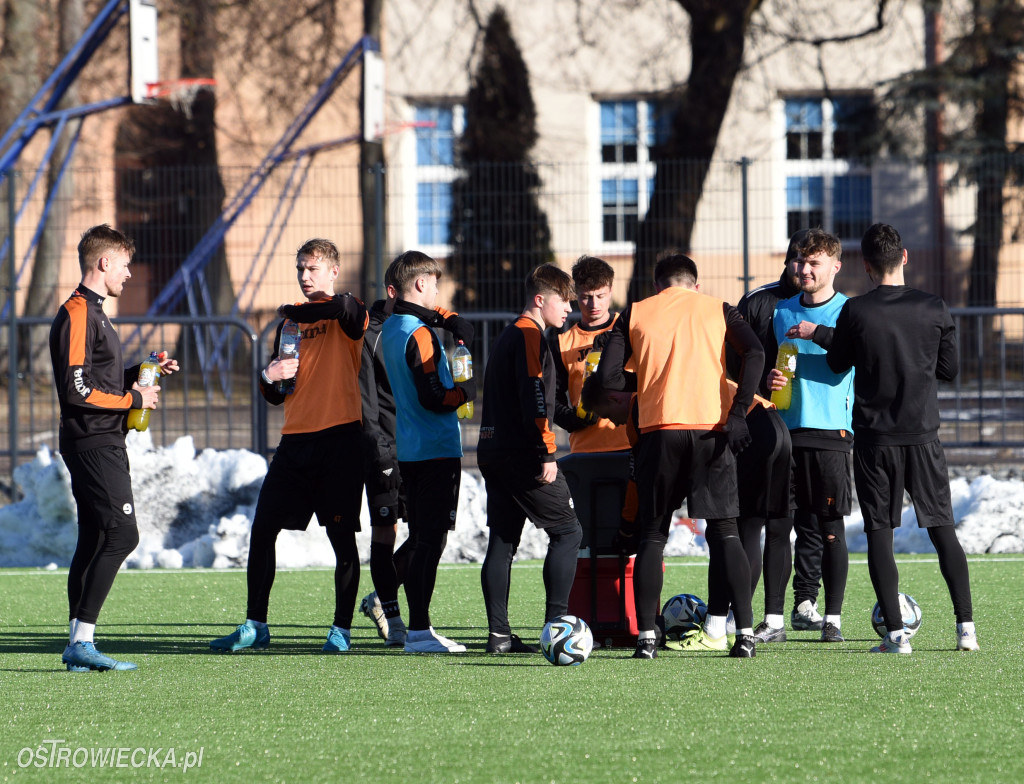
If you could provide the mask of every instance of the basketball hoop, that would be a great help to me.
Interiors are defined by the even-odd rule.
[[[192,116],[192,107],[200,91],[204,89],[213,89],[216,84],[216,80],[209,78],[189,78],[146,83],[146,99],[152,101],[165,100],[176,110],[190,120]]]

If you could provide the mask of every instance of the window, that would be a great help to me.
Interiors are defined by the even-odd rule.
[[[820,226],[844,240],[858,240],[872,222],[872,181],[869,165],[860,159],[869,143],[874,114],[870,95],[853,95],[830,98],[790,98],[785,100],[785,154],[787,237],[800,228]]]
[[[450,242],[450,226],[452,202],[452,186],[458,172],[455,166],[455,143],[463,123],[462,107],[458,105],[420,105],[414,109],[415,157],[415,235],[417,245],[434,248],[434,252],[446,252]]]
[[[671,116],[658,101],[600,101],[600,147],[601,243],[633,243],[636,238],[637,225],[647,210],[650,201],[656,165],[652,161],[654,149],[667,138]]]

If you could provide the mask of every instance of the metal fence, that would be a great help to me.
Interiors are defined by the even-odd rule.
[[[282,407],[268,406],[258,391],[256,376],[269,359],[274,324],[257,333],[240,319],[196,319],[171,317],[154,321],[138,318],[116,319],[127,363],[141,361],[153,348],[166,348],[182,358],[183,371],[162,381],[161,408],[151,419],[150,429],[155,446],[169,445],[182,436],[191,436],[196,449],[247,449],[268,457],[278,442],[283,419]],[[941,438],[948,449],[966,458],[977,456],[992,460],[1024,449],[1024,308],[1010,309],[957,309],[953,311],[961,337],[961,373],[954,382],[940,384]],[[24,370],[18,374],[17,394],[8,394],[4,410],[6,417],[0,425],[0,498],[10,497],[13,466],[30,459],[44,444],[56,452],[59,416],[48,351],[49,319],[20,319],[18,329]],[[478,378],[482,380],[492,341],[513,316],[504,312],[467,315],[477,326],[474,350]],[[200,345],[209,351],[218,346],[225,351],[227,359],[215,373],[204,374],[196,370]],[[467,466],[474,466],[479,417],[462,425]],[[560,449],[567,449],[567,436],[556,428]]]

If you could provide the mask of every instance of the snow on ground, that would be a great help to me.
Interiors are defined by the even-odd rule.
[[[130,433],[128,443],[141,543],[126,563],[134,568],[239,567],[246,565],[249,528],[267,465],[264,459],[246,450],[205,450],[197,454],[191,438],[184,436],[168,447],[154,449],[150,433]],[[43,447],[32,461],[16,468],[15,477],[23,499],[0,509],[0,567],[47,567],[68,566],[77,538],[75,503],[70,491],[70,479],[62,460]],[[972,480],[954,479],[951,486],[957,533],[967,553],[1024,552],[1024,482],[983,475]],[[443,558],[445,562],[477,562],[483,559],[487,541],[484,486],[477,473],[463,472],[456,530],[450,534]],[[333,552],[322,528],[312,521],[306,532],[283,531],[278,541],[277,558],[279,567],[332,566]],[[902,527],[895,532],[895,551],[902,553],[934,553],[926,533],[917,527],[914,509],[905,508]],[[703,536],[678,521],[673,527],[666,555],[701,555],[707,552]],[[543,558],[547,536],[527,524],[517,558]],[[847,537],[851,553],[867,551],[858,508],[847,518]],[[362,531],[357,537],[362,561],[369,560],[369,522],[364,500]],[[399,529],[400,541],[405,535],[404,523]]]

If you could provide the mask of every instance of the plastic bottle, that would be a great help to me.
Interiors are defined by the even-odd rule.
[[[301,339],[301,331],[297,323],[289,319],[284,322],[280,335],[278,357],[280,359],[299,358],[299,351]],[[280,393],[287,395],[295,391],[297,373],[293,378],[279,380],[277,387]]]
[[[470,380],[473,376],[472,355],[461,339],[452,356],[452,375],[455,382],[462,382]],[[474,401],[468,401],[457,408],[457,418],[462,419],[472,419],[474,412]]]
[[[148,359],[143,362],[140,366],[138,381],[138,386],[144,388],[153,386],[160,375],[160,356],[158,352],[151,352]],[[131,409],[128,415],[127,422],[128,428],[140,432],[147,430],[150,417],[151,409]]]
[[[592,349],[585,357],[584,364],[583,377],[582,381],[585,383],[587,379],[596,371],[601,358],[601,350]],[[580,401],[577,406],[576,412],[578,417],[582,419],[587,417],[589,414]]]
[[[796,344],[792,341],[786,341],[779,347],[776,365],[776,369],[783,373],[788,382],[784,388],[772,391],[771,400],[779,410],[786,410],[790,408],[792,399],[793,380],[796,374],[797,366],[797,356],[798,352]]]

